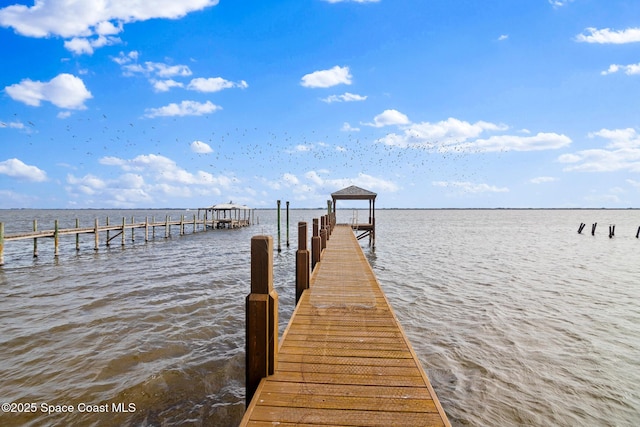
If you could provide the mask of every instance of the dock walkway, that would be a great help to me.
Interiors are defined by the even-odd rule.
[[[280,343],[275,372],[261,381],[242,421],[241,426],[317,426],[321,425],[342,426],[451,426],[411,345],[398,322],[350,226],[337,225],[334,230],[320,261],[312,275],[309,289],[303,293]]]

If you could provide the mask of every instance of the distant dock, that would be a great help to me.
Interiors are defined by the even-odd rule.
[[[297,305],[282,339],[278,343],[278,297],[273,287],[273,242],[271,236],[256,236],[252,239],[251,292],[247,299],[247,409],[240,426],[312,426],[320,425],[343,426],[450,426],[448,419],[410,343],[394,314],[366,258],[350,225],[335,225],[335,211],[319,222],[314,219],[314,232],[311,240],[312,256],[307,249],[306,223],[299,223],[299,248],[297,253],[296,282]],[[312,264],[316,267],[308,274]]]
[[[53,239],[54,249],[54,257],[59,257],[60,238],[63,236],[74,235],[76,252],[80,250],[80,235],[87,234],[94,234],[94,250],[98,252],[101,242],[108,248],[115,239],[119,238],[123,247],[128,239],[133,242],[136,240],[136,230],[142,230],[144,241],[156,238],[156,228],[161,229],[165,238],[171,237],[171,227],[179,227],[180,235],[184,235],[188,231],[197,232],[212,229],[246,227],[255,222],[255,216],[253,211],[246,207],[246,212],[237,211],[235,215],[214,211],[210,219],[208,215],[212,208],[200,208],[197,217],[194,213],[192,220],[183,215],[176,220],[167,215],[164,220],[146,217],[144,221],[136,221],[134,217],[128,219],[123,217],[121,222],[113,223],[108,216],[104,224],[100,224],[96,217],[92,226],[80,226],[79,220],[76,218],[76,226],[71,228],[58,228],[58,220],[54,220],[54,229],[39,230],[37,220],[33,221],[33,231],[9,234],[5,234],[5,224],[0,222],[0,266],[4,265],[4,249],[7,242],[33,239],[33,256],[38,257],[38,249],[39,239]],[[205,211],[204,218],[200,219],[200,209]]]

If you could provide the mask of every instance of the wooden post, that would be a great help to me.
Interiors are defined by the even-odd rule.
[[[320,218],[321,222],[320,231],[321,247],[321,251],[322,251],[326,248],[327,242],[327,237],[326,220],[326,216],[323,216]]]
[[[310,274],[310,254],[307,248],[307,222],[298,222],[298,249],[296,253],[296,305],[297,305],[304,291],[309,288]]]
[[[132,223],[131,232],[132,232],[131,235],[132,242],[135,242],[135,220],[134,216],[132,216],[131,225]]]
[[[321,247],[321,240],[319,234],[319,228],[318,219],[314,217],[313,222],[313,233],[311,241],[312,259],[312,270],[315,269],[316,264],[320,261]]]
[[[155,239],[155,216],[152,216],[152,238]]]
[[[106,246],[109,247],[110,245],[110,230],[107,229],[106,234]],[[109,218],[107,215],[106,220],[106,226],[108,227],[110,225]]]
[[[277,248],[278,252],[281,252],[281,201],[277,199]]]
[[[286,201],[286,245],[288,249],[290,247],[289,236],[289,201]]]
[[[193,224],[193,233],[196,233],[197,229],[196,215],[194,213],[193,219],[194,217]]]
[[[184,235],[184,214],[181,215],[180,226],[180,235]]]
[[[98,218],[95,218],[94,231],[94,238],[95,240],[94,251],[98,251],[99,249],[99,231]],[[108,245],[109,244],[107,240],[107,247]]]
[[[37,238],[38,237],[34,238],[34,241],[33,257],[36,258],[38,257],[38,249]],[[33,231],[36,232],[37,232],[37,219],[34,219],[33,222]]]
[[[583,230],[586,225],[587,224],[581,223],[578,229],[578,234],[581,234]]]
[[[251,292],[246,299],[246,405],[248,406],[262,378],[274,373],[277,362],[278,328],[278,295],[273,286],[273,241],[272,236],[252,236],[251,243]]]
[[[148,242],[149,238],[149,220],[147,215],[145,218],[145,242]]]
[[[58,221],[57,218],[54,222],[54,257],[58,258],[59,252],[59,232]]]
[[[4,223],[0,221],[0,266],[4,265]]]
[[[168,238],[170,234],[169,216],[169,215],[166,216],[165,229],[165,238]]]
[[[591,233],[593,237],[595,235],[595,231],[597,226],[597,222],[593,224],[592,225],[592,231]]]
[[[640,227],[639,227],[636,234],[636,238],[639,238],[640,234]]]
[[[609,225],[609,238],[611,238],[615,236],[615,225]]]
[[[124,216],[122,219],[122,223],[121,242],[121,246],[124,247],[125,245],[125,230],[126,220]]]

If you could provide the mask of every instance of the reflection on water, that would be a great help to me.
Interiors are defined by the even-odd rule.
[[[634,211],[378,211],[376,250],[364,250],[427,372],[453,425],[637,425],[640,420],[640,317],[637,257],[640,242],[634,236],[640,221]],[[84,236],[79,254],[72,236],[61,238],[61,257],[54,262],[52,243],[44,238],[39,243],[40,258],[33,260],[31,242],[8,242],[5,249],[6,266],[0,270],[0,401],[38,404],[36,413],[0,413],[0,426],[77,425],[237,425],[244,411],[244,300],[249,291],[249,241],[252,234],[276,234],[274,211],[258,211],[261,224],[245,229],[178,235],[177,226],[169,240],[159,237],[146,244],[141,239],[94,252],[92,235]],[[280,299],[281,335],[293,309],[295,247],[286,248],[283,218],[283,252],[274,254],[274,276]],[[28,231],[36,214],[42,230],[57,217],[75,226],[75,215],[82,215],[83,224],[118,213],[101,211],[0,211],[9,233],[18,225]],[[616,223],[616,237],[609,240],[605,225],[597,236],[576,234],[579,223]],[[292,211],[291,224],[318,216],[322,211]],[[42,408],[63,410],[55,405],[74,405],[74,413],[42,413]],[[164,212],[135,212],[136,218],[153,215],[164,218]],[[290,242],[297,242],[297,227],[291,227]],[[174,219],[184,212],[173,211]]]

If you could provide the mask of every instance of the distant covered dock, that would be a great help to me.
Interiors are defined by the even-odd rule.
[[[200,216],[200,212],[204,210],[205,223],[210,224],[215,228],[236,228],[248,226],[252,224],[252,215],[254,215],[254,210],[245,205],[230,203],[223,203],[204,208],[198,208],[198,219]]]
[[[336,204],[337,200],[369,200],[369,209],[368,222],[360,222],[356,215],[352,221],[351,227],[354,231],[363,231],[357,238],[359,240],[368,236],[369,238],[369,244],[375,246],[375,201],[377,194],[368,190],[352,185],[331,194],[333,202],[333,211],[336,212]]]

